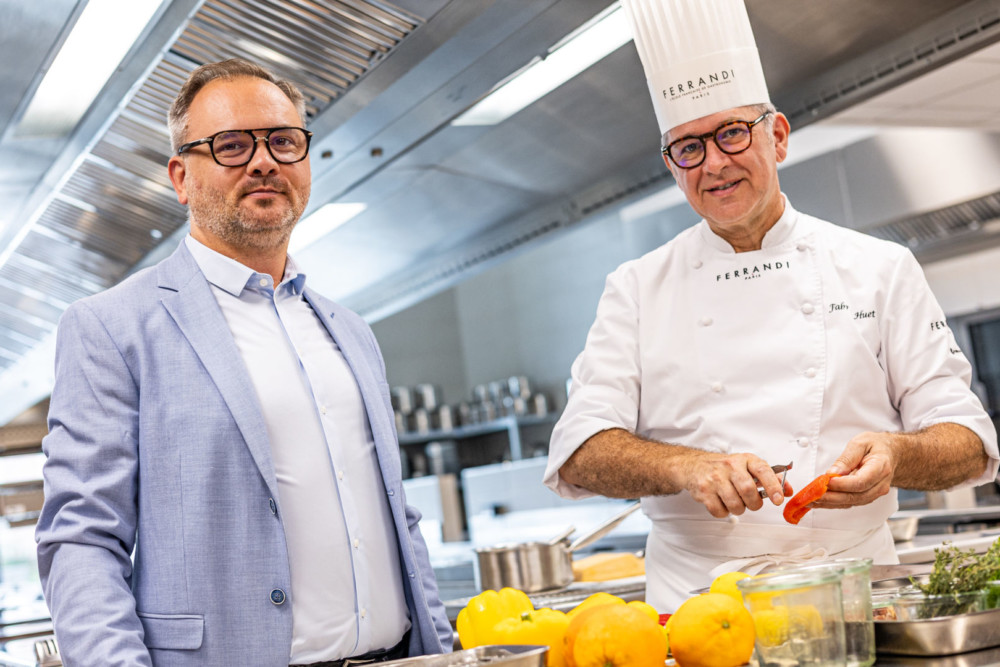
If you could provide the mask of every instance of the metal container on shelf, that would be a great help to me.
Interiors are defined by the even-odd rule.
[[[488,383],[489,398],[500,405],[504,398],[510,395],[507,383],[504,381],[495,380]]]
[[[464,426],[474,423],[472,406],[468,403],[463,401],[458,404],[456,409],[457,425]]]
[[[431,415],[425,408],[418,408],[410,414],[410,431],[413,432],[422,434],[427,433],[431,430]]]
[[[485,384],[478,384],[473,387],[472,393],[473,403],[483,403],[490,400],[490,394],[488,386]]]
[[[541,417],[548,414],[548,404],[546,394],[537,393],[530,397],[527,413],[532,415]]]
[[[524,376],[512,376],[507,379],[508,392],[513,397],[519,397],[526,400],[531,394],[531,384],[528,378]]]
[[[424,383],[414,386],[415,404],[417,408],[423,408],[429,411],[435,410],[441,403],[441,393],[438,387],[429,383]]]
[[[433,428],[443,431],[449,431],[454,429],[457,425],[454,408],[448,404],[444,404],[439,406],[434,410],[432,424]]]
[[[392,387],[390,391],[391,402],[394,409],[406,415],[412,412],[415,406],[414,401],[413,394],[410,388],[405,386]]]

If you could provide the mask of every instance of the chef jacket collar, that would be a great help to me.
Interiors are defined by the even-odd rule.
[[[762,241],[762,249],[765,249],[778,246],[790,239],[793,233],[799,215],[790,204],[787,198],[782,194],[784,201],[784,208],[783,213],[776,223],[766,233]],[[700,223],[701,237],[708,246],[723,253],[735,254],[733,247],[724,239],[713,231],[704,218]]]

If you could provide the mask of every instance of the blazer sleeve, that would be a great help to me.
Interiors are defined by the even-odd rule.
[[[55,366],[55,379],[48,420],[49,433],[41,444],[47,458],[43,468],[45,502],[36,529],[39,573],[64,663],[110,666],[151,666],[130,587],[132,568],[130,556],[135,545],[137,510],[136,506],[138,469],[137,428],[138,388],[118,347],[88,304],[79,301],[65,312],[58,327]]]

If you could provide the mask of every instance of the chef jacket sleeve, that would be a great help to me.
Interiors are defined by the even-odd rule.
[[[903,248],[893,274],[885,287],[884,315],[880,321],[882,344],[879,360],[886,372],[889,393],[894,405],[899,412],[904,430],[913,431],[939,423],[951,422],[967,427],[978,435],[990,460],[983,474],[958,486],[973,486],[989,482],[996,478],[1000,462],[996,430],[978,398],[970,388],[972,373],[970,363],[958,347],[952,332],[946,323],[944,313],[933,294],[919,265],[909,250]]]
[[[558,470],[588,438],[601,431],[618,428],[634,432],[637,426],[641,380],[638,339],[638,312],[636,280],[634,262],[628,262],[607,277],[604,291],[598,305],[595,321],[588,334],[584,349],[572,366],[570,391],[567,405],[552,434],[543,482],[560,496],[577,499],[597,495],[581,487],[564,482]]]

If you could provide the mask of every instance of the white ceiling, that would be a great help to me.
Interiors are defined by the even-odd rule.
[[[1000,132],[1000,42],[969,55],[858,104],[823,121],[824,125],[856,125],[959,128]]]

